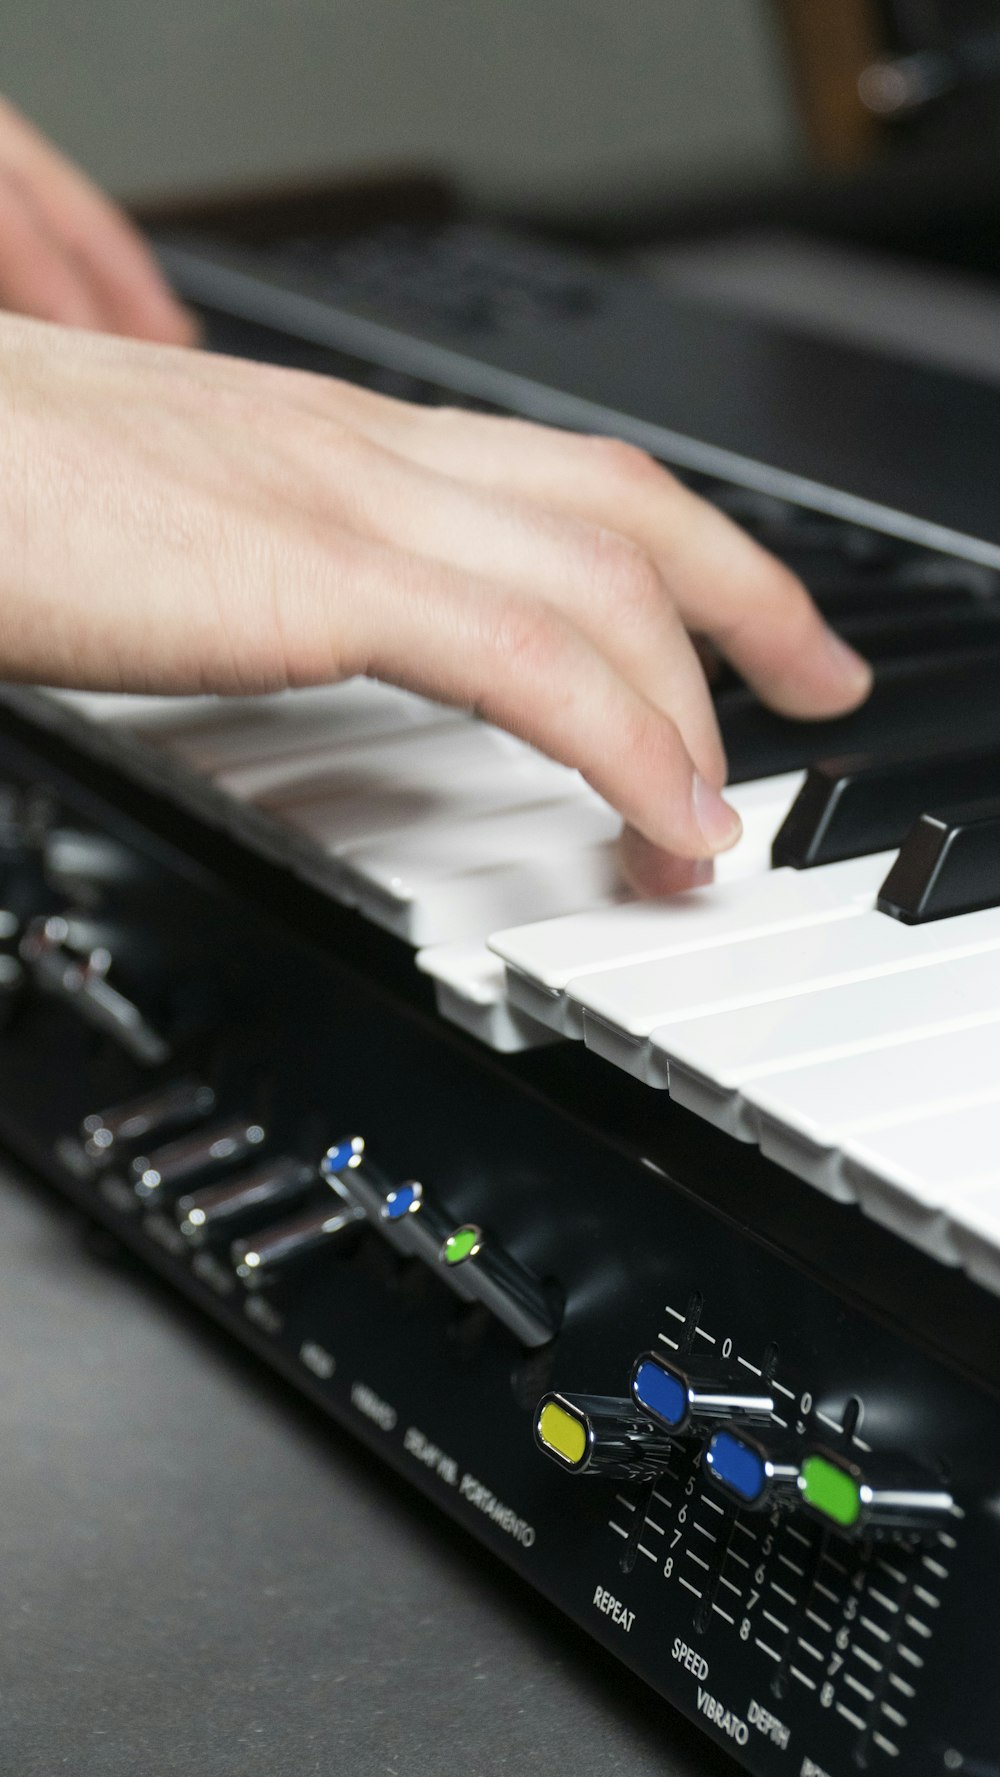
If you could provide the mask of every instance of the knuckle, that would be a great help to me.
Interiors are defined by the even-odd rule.
[[[644,627],[670,608],[658,568],[648,553],[632,540],[607,529],[600,528],[591,533],[589,544],[591,580],[602,602],[610,607],[616,619],[632,626]]]
[[[490,639],[492,655],[502,661],[521,677],[540,678],[554,671],[562,651],[564,631],[558,616],[543,604],[512,599],[504,605],[495,619]]]
[[[584,441],[592,459],[604,473],[620,484],[644,486],[651,482],[670,483],[674,480],[648,452],[626,440],[614,436],[592,435]]]
[[[656,782],[660,792],[669,796],[678,776],[684,751],[677,729],[671,718],[638,699],[635,705],[623,719],[619,729],[619,743],[630,773],[638,784]]]

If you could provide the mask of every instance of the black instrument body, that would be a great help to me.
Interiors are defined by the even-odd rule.
[[[32,991],[15,997],[0,1033],[0,1130],[8,1148],[81,1205],[480,1538],[755,1773],[831,1777],[893,1765],[911,1777],[1000,1773],[1000,1696],[991,1680],[1000,1630],[1000,1302],[603,1064],[575,1044],[504,1058],[489,1054],[439,1018],[406,950],[224,834],[42,719],[37,726],[13,700],[0,726],[0,781],[51,790],[65,828],[102,841],[82,905],[123,961],[123,986],[164,1030],[174,1053],[161,1067],[142,1067],[59,998]],[[562,1321],[553,1343],[528,1352],[480,1308],[461,1304],[425,1264],[400,1258],[372,1228],[289,1269],[273,1289],[245,1293],[220,1248],[188,1246],[168,1205],[149,1209],[71,1160],[83,1117],[187,1072],[214,1086],[219,1116],[255,1117],[267,1133],[266,1152],[315,1161],[329,1143],[359,1131],[390,1179],[418,1178],[454,1223],[475,1222],[549,1289]],[[700,1442],[678,1443],[674,1471],[651,1483],[571,1479],[534,1448],[533,1410],[547,1389],[623,1396],[636,1354],[698,1344],[748,1371],[771,1365],[789,1435],[846,1449],[852,1422],[873,1450],[904,1450],[948,1483],[961,1510],[944,1535],[851,1542],[798,1511],[759,1516],[731,1509],[701,1473]],[[954,472],[939,505],[914,503],[922,523],[968,529],[971,556],[1000,552],[993,495],[986,510],[984,485]],[[1000,443],[1000,396],[956,389],[936,435],[956,438],[967,399],[985,432]],[[667,374],[621,344],[616,409]],[[902,503],[907,469],[866,445],[882,480],[850,494]],[[27,913],[60,905],[60,895],[28,861],[16,879]],[[616,380],[578,341],[577,382]],[[565,333],[550,329],[564,357],[546,370],[571,386]],[[746,375],[766,375],[769,351],[760,344]],[[783,426],[794,388],[771,393]],[[716,363],[716,401],[733,367]],[[246,344],[246,317],[225,336]],[[429,347],[428,377],[443,368]]]
[[[1000,1435],[996,1397],[999,1306],[963,1279],[906,1250],[852,1213],[812,1198],[775,1168],[574,1048],[512,1059],[489,1058],[434,1016],[397,947],[220,839],[91,766],[80,769],[49,736],[28,747],[11,735],[0,756],[3,778],[52,784],[68,821],[110,838],[122,869],[101,895],[111,929],[135,932],[169,908],[158,930],[174,983],[194,969],[202,992],[197,1026],[171,1064],[150,1074],[56,1000],[26,996],[0,1036],[0,1114],[5,1142],[378,1451],[720,1741],[754,1773],[812,1769],[848,1774],[862,1745],[873,1767],[896,1762],[872,1743],[865,1703],[843,1680],[873,1676],[849,1657],[852,1640],[882,1656],[900,1639],[924,1664],[882,1658],[917,1694],[878,1693],[908,1719],[905,1731],[872,1712],[913,1777],[950,1770],[943,1755],[957,1750],[983,1772],[1000,1742],[1000,1703],[986,1680],[1000,1628],[1000,1523],[994,1502]],[[262,1298],[244,1294],[225,1264],[186,1250],[168,1213],[125,1208],[60,1160],[60,1145],[91,1112],[193,1068],[216,1087],[219,1114],[256,1115],[269,1131],[268,1150],[309,1157],[357,1127],[391,1177],[419,1176],[456,1221],[478,1221],[518,1260],[565,1295],[565,1320],[553,1345],[528,1354],[477,1309],[464,1307],[416,1260],[401,1260],[367,1229],[350,1252],[318,1254]],[[771,1521],[724,1512],[692,1460],[699,1446],[679,1447],[675,1474],[648,1486],[564,1477],[533,1448],[532,1407],[546,1388],[624,1394],[632,1359],[664,1336],[678,1342],[695,1298],[705,1332],[758,1367],[773,1344],[790,1424],[802,1415],[824,1441],[837,1442],[816,1413],[841,1421],[851,1398],[862,1401],[868,1441],[904,1448],[947,1471],[966,1517],[955,1529],[955,1547],[852,1544],[793,1515]],[[163,979],[139,966],[129,981],[141,1003],[163,1005]],[[644,1512],[661,1528],[622,1538]],[[832,1633],[823,1635],[802,1613],[817,1606]],[[941,1580],[920,1566],[926,1553],[949,1573]],[[874,1640],[860,1620],[873,1620],[893,1641]],[[800,1635],[824,1656],[822,1664],[796,1644]],[[816,1675],[816,1693],[790,1674]],[[836,1712],[843,1701],[866,1730]],[[919,1584],[940,1603],[913,1600]],[[744,1571],[723,1548],[754,1562]],[[903,1626],[914,1615],[929,1635]]]

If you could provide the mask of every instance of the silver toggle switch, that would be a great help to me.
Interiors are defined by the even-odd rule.
[[[114,1158],[121,1147],[153,1136],[159,1137],[209,1115],[215,1106],[215,1094],[212,1088],[196,1078],[185,1077],[150,1092],[85,1116],[80,1126],[80,1139],[87,1159],[97,1165]]]
[[[289,1206],[300,1200],[317,1181],[316,1168],[296,1159],[285,1157],[263,1162],[234,1179],[182,1196],[173,1207],[183,1235],[195,1246],[214,1238],[235,1233],[240,1223]]]
[[[61,914],[31,920],[20,942],[20,954],[39,989],[70,1004],[93,1027],[113,1037],[132,1058],[145,1066],[158,1066],[170,1058],[170,1046],[135,1004],[110,983],[109,974],[113,964],[112,954],[105,945],[90,945]]]
[[[325,1248],[338,1245],[355,1232],[362,1219],[361,1211],[346,1204],[328,1203],[281,1223],[253,1237],[235,1241],[230,1248],[230,1258],[237,1275],[248,1290],[257,1290],[274,1282],[276,1275],[293,1262],[312,1256]]]
[[[211,1173],[236,1164],[254,1153],[265,1140],[265,1131],[260,1124],[240,1119],[234,1119],[183,1137],[131,1162],[129,1174],[136,1196],[147,1205],[159,1201],[173,1190],[203,1173]]]

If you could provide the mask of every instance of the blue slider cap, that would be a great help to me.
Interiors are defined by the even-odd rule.
[[[338,1176],[347,1170],[359,1165],[363,1157],[365,1144],[363,1138],[354,1136],[342,1140],[329,1148],[321,1161],[321,1173],[325,1176]]]
[[[757,1504],[765,1492],[768,1476],[764,1458],[754,1446],[732,1432],[724,1429],[714,1433],[708,1444],[704,1459],[711,1476],[727,1491],[749,1505]]]
[[[647,1410],[671,1429],[679,1429],[686,1421],[689,1407],[688,1392],[682,1381],[650,1357],[639,1361],[634,1372],[632,1382],[632,1394],[637,1405]]]
[[[409,1181],[389,1191],[382,1202],[381,1213],[386,1220],[394,1221],[400,1220],[417,1207],[422,1199],[422,1189],[416,1181]]]

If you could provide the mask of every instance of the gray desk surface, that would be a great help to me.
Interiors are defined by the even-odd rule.
[[[431,1508],[272,1379],[265,1369],[130,1261],[109,1259],[55,1196],[2,1169],[0,1173],[0,1364],[2,1368],[3,1458],[0,1467],[0,1777],[174,1777],[506,1777],[570,1767],[578,1777],[726,1777],[736,1769]]]

